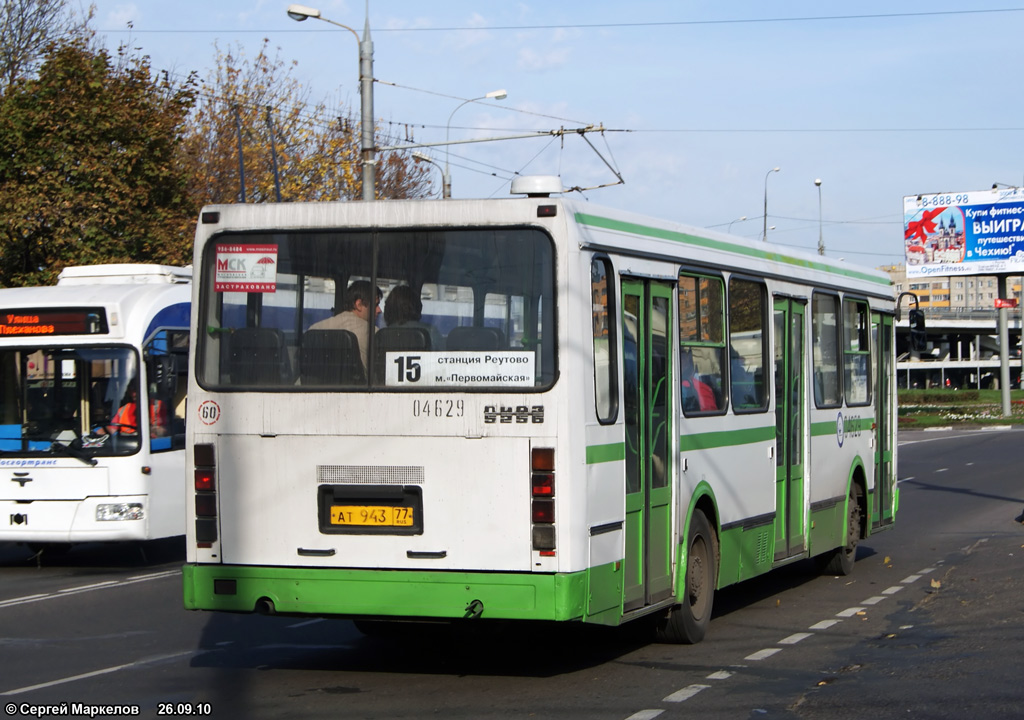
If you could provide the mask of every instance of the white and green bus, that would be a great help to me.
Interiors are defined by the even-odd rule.
[[[345,617],[370,632],[391,621],[481,619],[586,622],[612,626],[647,617],[669,641],[696,642],[707,632],[715,590],[812,556],[829,572],[850,573],[859,540],[892,526],[897,508],[893,328],[896,305],[887,275],[819,256],[552,196],[552,178],[527,178],[525,197],[508,199],[223,205],[204,208],[196,233],[188,436],[189,519],[183,596],[187,609]],[[350,306],[347,289],[357,282],[377,288],[385,311],[372,334],[315,325]],[[385,324],[389,299],[406,285],[422,307],[418,322]]]

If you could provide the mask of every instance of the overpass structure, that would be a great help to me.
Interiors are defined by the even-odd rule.
[[[928,341],[926,350],[919,353],[911,351],[907,313],[905,307],[901,320],[896,325],[897,361],[897,384],[903,388],[952,387],[959,388],[999,388],[1002,349],[999,345],[998,309],[966,309],[924,308]],[[1009,363],[1011,388],[1021,387],[1021,308],[1008,310]]]

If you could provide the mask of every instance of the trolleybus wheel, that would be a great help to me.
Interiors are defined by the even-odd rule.
[[[703,639],[709,626],[716,583],[717,555],[716,537],[706,516],[697,510],[691,518],[687,542],[687,562],[683,596],[679,605],[674,606],[658,626],[658,638],[666,642],[692,644],[699,642]]]
[[[848,500],[848,505],[846,529],[846,535],[844,546],[837,548],[825,555],[822,564],[825,573],[835,575],[846,576],[852,573],[854,566],[858,544],[861,534],[861,520],[860,495],[856,486],[852,486]]]

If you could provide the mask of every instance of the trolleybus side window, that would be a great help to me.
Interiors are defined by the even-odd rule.
[[[869,315],[867,303],[859,300],[844,299],[843,304],[844,362],[844,375],[846,391],[846,401],[848,406],[867,405],[871,403],[871,387],[869,371],[870,365],[870,356]]]
[[[767,293],[763,283],[733,277],[729,282],[730,388],[734,412],[765,412],[768,406],[768,395],[765,375],[768,334],[765,327]]]
[[[712,414],[724,411],[723,380],[725,357],[724,286],[721,278],[681,273],[678,281],[680,344],[680,389],[684,414],[689,415]]]
[[[813,294],[811,315],[812,335],[813,381],[815,404],[817,408],[830,408],[839,407],[842,402],[842,395],[840,365],[840,347],[839,298],[833,295],[817,292]]]
[[[604,425],[616,421],[618,410],[617,364],[616,340],[614,336],[615,324],[609,320],[614,317],[614,293],[611,284],[612,273],[609,258],[595,257],[591,265],[592,318],[596,410],[599,421]]]
[[[144,354],[147,371],[150,431],[150,449],[154,452],[183,449],[185,441],[185,397],[187,389],[187,373],[188,333],[184,331],[161,330],[145,345]]]

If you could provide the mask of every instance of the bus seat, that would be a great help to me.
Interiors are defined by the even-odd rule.
[[[299,362],[302,385],[350,385],[363,383],[363,369],[356,337],[351,331],[338,329],[313,329],[305,332],[302,337]]]
[[[374,336],[374,377],[379,382],[384,382],[386,354],[390,351],[430,351],[432,347],[430,333],[427,328],[402,326],[381,328]]]
[[[275,328],[238,328],[230,336],[228,355],[228,367],[232,384],[237,385],[278,385],[284,380],[286,357],[282,332]]]
[[[458,351],[478,351],[501,350],[505,349],[505,341],[503,333],[498,328],[486,327],[459,326],[452,329],[449,333],[446,340],[446,349]]]

